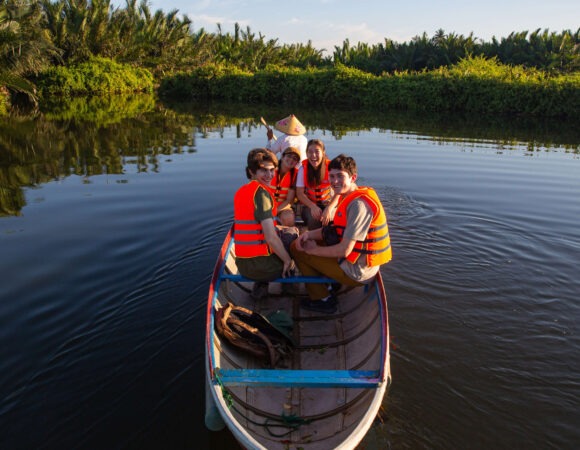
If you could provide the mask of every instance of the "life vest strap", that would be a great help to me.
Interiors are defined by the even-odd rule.
[[[386,222],[385,223],[377,227],[369,228],[369,233],[378,231],[388,226]]]
[[[248,235],[263,234],[261,230],[236,230],[234,234],[235,235]]]
[[[353,250],[353,252],[357,252],[356,253],[368,255],[369,254],[377,254],[382,253],[389,250],[391,246],[390,243],[388,246],[381,249],[372,250],[362,249],[357,249],[356,246]]]
[[[253,245],[257,245],[266,244],[268,243],[264,240],[246,241],[242,241],[234,239],[236,245],[240,245],[244,246],[245,244],[246,246]]]
[[[387,233],[386,235],[376,238],[361,240],[363,241],[358,241],[356,242],[366,243],[370,243],[379,242],[385,239],[387,239],[389,238],[389,234]]]

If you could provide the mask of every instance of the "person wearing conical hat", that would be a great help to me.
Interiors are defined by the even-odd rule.
[[[300,162],[306,160],[306,154],[307,138],[305,137],[306,129],[301,123],[295,115],[291,114],[275,123],[274,128],[284,134],[275,140],[274,139],[274,134],[272,130],[268,128],[267,133],[268,141],[267,148],[276,154],[277,157],[281,158],[282,154],[286,148],[291,147],[297,148],[300,152],[301,157]]]

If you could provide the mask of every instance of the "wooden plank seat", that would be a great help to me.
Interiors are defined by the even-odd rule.
[[[367,388],[376,387],[381,384],[379,370],[296,370],[264,369],[224,369],[216,368],[216,374],[223,386],[251,386],[302,387],[326,387]]]
[[[278,278],[270,281],[270,282],[285,283],[335,283],[336,281],[331,278],[320,276],[291,276],[284,278]],[[235,282],[255,282],[255,280],[250,279],[243,276],[239,274],[231,274],[223,273],[220,277],[221,280],[227,280]]]

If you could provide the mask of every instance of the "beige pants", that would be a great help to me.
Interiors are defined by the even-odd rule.
[[[333,279],[337,282],[344,285],[356,287],[357,286],[362,286],[362,284],[348,277],[341,268],[336,258],[309,255],[304,252],[300,251],[296,248],[296,241],[291,244],[291,254],[303,276],[325,276]],[[319,300],[329,295],[328,286],[323,283],[306,283],[306,289],[311,300]]]

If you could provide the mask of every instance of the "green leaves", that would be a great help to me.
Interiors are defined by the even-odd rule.
[[[305,105],[319,105],[356,107],[361,106],[380,110],[401,109],[432,111],[461,111],[491,114],[522,114],[542,116],[577,116],[580,103],[580,75],[553,75],[539,70],[500,64],[496,58],[468,57],[450,68],[442,67],[431,71],[409,72],[399,72],[378,76],[339,64],[333,68],[300,70],[271,66],[267,69],[251,73],[224,66],[211,66],[164,79],[160,87],[160,93],[168,97],[198,99],[218,99],[236,101],[270,103],[291,103]]]
[[[45,32],[43,20],[42,11],[37,2],[6,1],[0,4],[0,87],[5,86],[11,91],[26,94],[32,103],[36,103],[36,88],[27,78],[39,72],[49,65],[51,57],[58,57],[58,51],[52,44]]]
[[[137,92],[152,92],[154,84],[152,75],[148,70],[121,64],[105,58],[93,58],[86,62],[67,67],[60,66],[51,68],[41,74],[38,80],[38,87],[44,97],[52,95],[61,96],[88,95]]]

